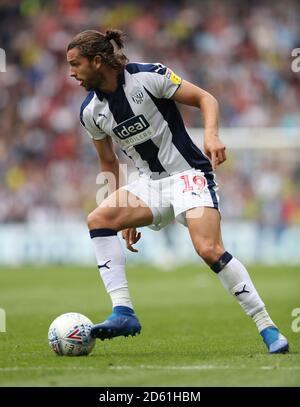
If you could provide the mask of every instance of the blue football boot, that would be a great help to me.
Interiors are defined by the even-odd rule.
[[[123,306],[115,306],[112,313],[104,322],[94,325],[91,330],[91,335],[102,340],[109,338],[108,339],[119,336],[123,336],[128,337],[129,335],[134,336],[140,333],[141,329],[141,326],[134,312],[131,308]]]
[[[271,327],[266,328],[259,333],[262,337],[268,349],[270,354],[277,353],[287,353],[289,350],[289,345],[287,339],[279,332],[278,328],[274,326],[269,326]]]

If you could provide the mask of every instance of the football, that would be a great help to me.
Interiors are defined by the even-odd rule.
[[[92,350],[95,344],[96,339],[92,337],[90,333],[93,323],[85,316],[79,313],[71,312],[70,313],[66,313],[59,316],[51,323],[48,333],[48,339],[50,347],[57,355],[64,356],[77,356],[88,355]]]

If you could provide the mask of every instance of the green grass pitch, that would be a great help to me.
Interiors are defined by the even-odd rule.
[[[162,272],[150,266],[129,266],[127,273],[136,312],[142,324],[142,334],[134,338],[116,338],[102,342],[98,340],[92,353],[86,357],[58,357],[50,350],[47,340],[48,327],[54,318],[63,313],[72,311],[81,312],[95,322],[103,321],[110,312],[110,302],[99,279],[97,268],[64,266],[48,267],[2,268],[0,272],[0,307],[6,311],[6,333],[0,332],[0,386],[146,386],[300,386],[300,334],[292,331],[292,310],[300,307],[300,278],[299,267],[249,267],[250,272],[257,288],[266,304],[271,316],[289,340],[291,351],[286,355],[269,355],[250,318],[246,317],[234,298],[226,293],[215,274],[207,268],[192,265],[178,268],[171,272]]]

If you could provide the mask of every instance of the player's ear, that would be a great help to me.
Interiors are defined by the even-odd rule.
[[[102,59],[100,55],[96,55],[93,60],[94,65],[96,68],[100,68],[102,64]]]

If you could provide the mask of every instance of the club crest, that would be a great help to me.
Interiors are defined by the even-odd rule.
[[[144,95],[142,90],[140,89],[136,89],[131,93],[131,97],[134,103],[135,102],[136,104],[140,104],[142,103],[144,99]]]

